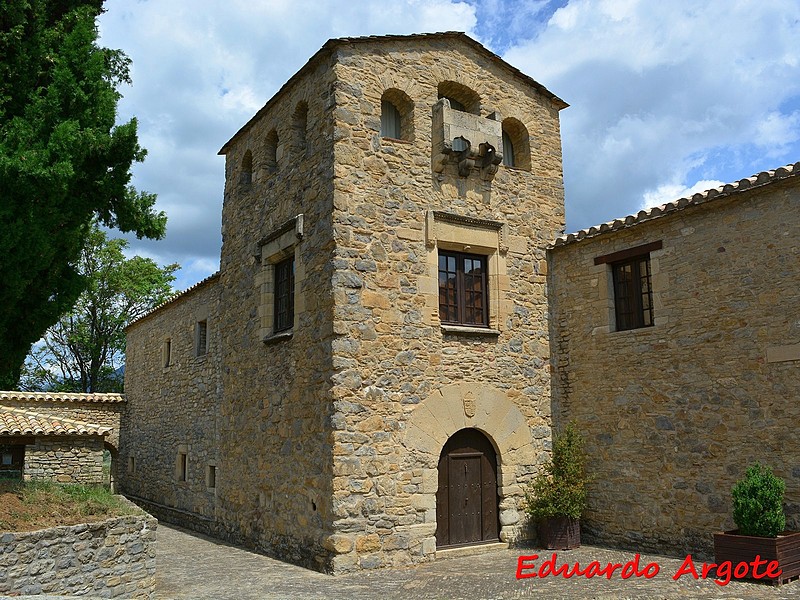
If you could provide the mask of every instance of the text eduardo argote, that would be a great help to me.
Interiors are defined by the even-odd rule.
[[[550,557],[538,563],[539,555],[518,556],[516,579],[559,577],[567,579],[574,577],[583,577],[589,579],[596,577],[604,577],[609,580],[616,576],[624,580],[634,577],[652,579],[662,570],[657,562],[651,562],[641,565],[639,553],[625,563],[607,563],[603,566],[597,561],[591,561],[582,569],[579,562],[558,564],[556,552]],[[716,576],[713,581],[721,586],[727,585],[732,579],[777,579],[782,573],[778,561],[768,561],[757,555],[751,562],[740,562],[734,565],[729,560],[719,564],[703,562],[697,566],[689,553],[671,578],[676,581],[684,576],[690,576],[697,580]]]

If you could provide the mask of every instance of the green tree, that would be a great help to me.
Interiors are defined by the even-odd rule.
[[[95,20],[102,11],[102,0],[3,0],[0,4],[0,283],[0,390],[15,387],[25,357],[33,343],[72,306],[87,283],[76,268],[94,219],[110,227],[142,237],[161,238],[166,230],[166,215],[153,209],[155,197],[130,187],[131,165],[144,159],[145,151],[138,145],[135,119],[116,126],[117,86],[128,81],[129,60],[119,51],[99,47]]]
[[[124,361],[125,343],[125,326],[165,300],[172,294],[173,273],[180,267],[176,264],[160,267],[152,260],[136,256],[127,260],[123,252],[129,244],[123,239],[108,239],[104,232],[95,226],[88,235],[88,242],[81,255],[77,271],[88,283],[74,307],[47,330],[40,345],[34,349],[24,367],[21,388],[28,390],[51,390],[81,392],[100,392],[121,391],[122,381],[115,372]]]

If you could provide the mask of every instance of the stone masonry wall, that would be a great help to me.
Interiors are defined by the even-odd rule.
[[[95,598],[153,598],[155,591],[155,546],[157,521],[148,515],[140,515],[119,517],[96,523],[57,527],[33,532],[0,533],[0,595],[89,595]]]
[[[34,444],[26,446],[25,453],[24,476],[25,480],[49,480],[61,483],[102,484],[104,480],[103,473],[103,455],[104,445],[103,438],[98,436],[36,436]]]
[[[162,504],[210,518],[215,517],[216,489],[208,487],[208,468],[213,465],[218,481],[226,477],[225,469],[218,462],[217,420],[221,393],[221,361],[218,279],[212,278],[162,309],[132,325],[127,332],[126,373],[125,387],[128,404],[123,419],[118,471],[120,490],[127,495],[150,499]],[[207,327],[207,346],[205,353],[197,353],[197,324],[203,320]],[[185,473],[181,473],[181,453],[186,456]],[[165,354],[168,339],[171,356],[168,365]]]
[[[325,543],[337,553],[333,567],[337,572],[431,560],[435,554],[437,463],[444,442],[460,428],[474,427],[486,434],[498,450],[501,540],[514,541],[522,534],[521,501],[523,488],[549,451],[550,399],[545,244],[562,230],[564,219],[558,104],[468,45],[412,40],[340,47],[336,61],[334,203],[333,225],[335,238],[333,380],[334,534]],[[440,83],[459,89],[455,82],[480,96],[479,118],[501,120],[513,116],[526,127],[531,147],[526,169],[500,166],[492,181],[485,180],[477,168],[466,177],[459,176],[456,163],[441,164],[434,142],[433,113]],[[438,308],[437,253],[439,247],[489,255],[491,331],[485,333],[440,327]],[[387,90],[392,98],[407,98],[414,106],[403,125],[405,141],[380,138],[381,97]],[[463,118],[466,127],[477,120]],[[449,213],[439,218],[431,210]]]
[[[329,551],[322,547],[331,517],[331,448],[329,439],[332,314],[332,152],[333,132],[331,115],[335,84],[329,59],[323,55],[281,92],[226,146],[226,182],[223,215],[223,244],[221,258],[221,337],[224,397],[220,410],[219,459],[227,475],[218,482],[218,520],[231,537],[244,538],[264,552],[311,568],[329,569]],[[294,314],[293,328],[274,337],[272,315],[275,263],[293,255],[295,263]],[[252,172],[247,176],[245,156],[252,155]]]
[[[786,482],[787,526],[800,528],[800,442],[794,428],[800,416],[800,296],[797,292],[800,282],[800,187],[795,177],[611,233],[553,249],[550,255],[550,281],[553,334],[554,416],[563,421],[574,419],[586,437],[590,470],[596,478],[589,489],[589,508],[582,523],[591,540],[632,548],[686,553],[711,550],[712,532],[733,528],[730,489],[755,460],[771,466]],[[662,240],[663,249],[651,252],[655,326],[627,331],[609,331],[613,307],[609,265],[594,265],[595,257]]]

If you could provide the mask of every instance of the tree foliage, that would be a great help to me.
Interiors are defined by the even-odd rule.
[[[733,507],[733,518],[741,535],[768,537],[777,537],[785,528],[785,514],[783,508],[783,498],[785,490],[785,482],[774,474],[769,467],[755,463],[748,468],[743,479],[737,482],[732,489]]]
[[[136,120],[115,126],[119,84],[128,82],[129,60],[119,51],[98,47],[95,20],[102,10],[102,0],[4,0],[0,4],[0,282],[0,389],[15,386],[22,363],[32,343],[72,306],[87,283],[76,268],[95,217],[104,225],[155,239],[164,235],[167,217],[154,209],[155,196],[138,192],[130,185],[132,164],[144,159],[145,151],[138,145]]]
[[[555,438],[553,444],[552,459],[530,483],[525,493],[525,510],[535,520],[553,517],[564,517],[579,518],[585,509],[587,496],[586,485],[591,479],[586,472],[586,456],[583,438],[574,423],[569,423]]]
[[[121,239],[109,239],[97,226],[91,230],[79,263],[79,274],[88,282],[73,308],[59,319],[45,334],[41,345],[33,350],[24,368],[20,387],[27,390],[50,390],[80,392],[102,392],[121,391],[122,381],[115,372],[123,362],[125,347],[125,326],[165,300],[172,292],[173,273],[179,268],[176,264],[160,267],[152,260],[136,256],[127,260],[123,253],[128,243]]]

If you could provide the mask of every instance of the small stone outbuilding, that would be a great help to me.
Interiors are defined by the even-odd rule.
[[[226,156],[221,271],[133,324],[127,329],[126,412],[120,451],[123,489],[156,515],[249,544],[278,557],[321,570],[339,572],[433,560],[439,551],[454,546],[518,541],[528,535],[521,517],[523,488],[549,454],[550,386],[545,245],[563,231],[564,219],[559,113],[566,103],[463,33],[434,34],[329,40],[220,151]]]
[[[125,399],[120,394],[83,394],[6,391],[0,393],[0,478],[32,480],[47,480],[63,483],[102,484],[108,481],[103,469],[105,451],[111,454],[111,482],[113,486],[121,414]]]

